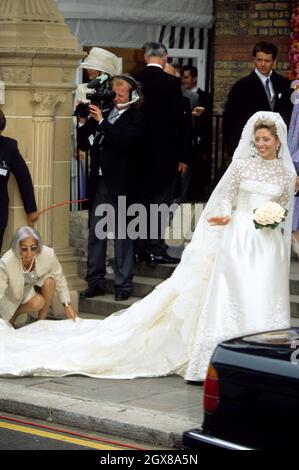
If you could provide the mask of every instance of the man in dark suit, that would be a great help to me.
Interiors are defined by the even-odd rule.
[[[194,106],[198,105],[197,104],[197,94],[191,92],[186,95],[184,92],[187,91],[182,88],[183,110],[184,114],[183,141],[183,154],[184,162],[189,165],[185,172],[178,172],[177,177],[177,183],[175,191],[175,197],[173,203],[179,205],[183,203],[188,201],[188,191],[190,180],[190,173],[189,166],[191,162],[192,146],[192,112],[191,114],[192,106],[191,101],[189,98],[190,95],[195,95],[195,102]],[[166,63],[163,70],[167,73],[177,77],[180,79],[180,75],[176,68],[175,68],[173,64]],[[173,214],[171,212],[170,219],[172,219]]]
[[[81,297],[93,297],[97,295],[104,295],[105,291],[106,257],[107,239],[111,237],[109,232],[114,232],[115,244],[115,261],[116,265],[115,278],[115,300],[127,300],[132,292],[133,264],[133,240],[127,235],[127,216],[120,210],[119,201],[119,196],[126,196],[126,203],[132,202],[136,176],[136,167],[140,158],[140,151],[141,143],[144,133],[144,119],[143,114],[138,108],[140,95],[137,84],[133,78],[126,75],[112,77],[111,83],[115,96],[113,100],[114,107],[105,119],[100,107],[93,104],[89,104],[90,118],[79,117],[81,125],[78,129],[78,145],[81,150],[90,150],[91,166],[89,184],[90,212],[89,225],[87,280],[89,289],[81,293]],[[114,216],[109,218],[109,212],[112,208]]]
[[[255,70],[245,77],[237,81],[233,86],[229,94],[224,113],[224,141],[229,156],[231,157],[238,143],[244,126],[250,116],[259,111],[272,111],[280,113],[286,124],[289,124],[292,111],[292,104],[290,100],[291,90],[289,80],[275,72],[273,69],[278,50],[274,44],[265,42],[260,42],[255,45],[252,53],[255,66]]]
[[[190,93],[196,94],[197,98],[196,106],[192,110],[193,119],[192,134],[192,153],[193,157],[191,161],[191,178],[189,192],[189,197],[191,201],[206,201],[209,195],[211,180],[212,156],[212,99],[211,94],[197,87],[198,71],[196,67],[191,65],[185,65],[182,69],[182,84],[184,89]]]
[[[176,77],[165,73],[163,69],[167,61],[167,50],[163,44],[151,42],[144,45],[146,68],[135,78],[141,83],[144,96],[144,111],[146,127],[146,139],[144,149],[145,154],[144,163],[144,197],[142,202],[148,205],[152,204],[169,206],[173,199],[178,171],[185,171],[186,167],[183,159],[183,128],[184,116],[181,85],[180,80]],[[140,261],[145,260],[160,263],[178,262],[179,260],[168,256],[167,247],[164,240],[164,232],[167,221],[166,217],[157,227],[158,237],[149,236],[147,243],[137,243],[136,254]]]
[[[0,250],[1,250],[4,233],[8,220],[8,210],[9,200],[7,187],[10,174],[11,173],[15,176],[23,203],[27,218],[28,225],[32,225],[37,220],[38,216],[32,180],[27,165],[19,152],[17,142],[13,139],[1,135],[6,125],[6,119],[4,113],[0,109]]]

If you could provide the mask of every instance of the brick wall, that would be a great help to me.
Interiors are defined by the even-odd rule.
[[[293,1],[265,1],[231,0],[215,0],[214,7],[216,20],[215,27],[214,66],[214,113],[221,114],[231,86],[240,78],[248,74],[253,68],[252,59],[252,49],[256,43],[263,40],[275,43],[279,50],[275,70],[285,76],[289,64],[288,57],[290,26],[290,20]]]

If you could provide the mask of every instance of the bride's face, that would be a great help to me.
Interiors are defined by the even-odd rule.
[[[261,157],[267,160],[275,159],[277,155],[277,148],[279,145],[279,141],[269,130],[265,128],[261,128],[256,131],[255,136],[255,145]]]

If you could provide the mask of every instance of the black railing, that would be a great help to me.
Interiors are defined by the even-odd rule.
[[[72,201],[79,201],[87,198],[87,190],[89,166],[89,152],[81,151],[74,147],[73,155],[71,157],[71,178],[70,197]],[[72,210],[78,210],[87,209],[87,204],[85,200],[81,202],[75,202],[70,206]]]
[[[213,164],[212,169],[212,184],[214,188],[225,171],[229,163],[229,158],[226,152],[223,137],[223,114],[213,114],[213,143],[212,160]]]

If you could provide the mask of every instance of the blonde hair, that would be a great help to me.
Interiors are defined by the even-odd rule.
[[[255,134],[257,130],[266,128],[275,138],[279,140],[276,124],[272,121],[270,120],[266,120],[258,119],[254,125],[254,132]]]

